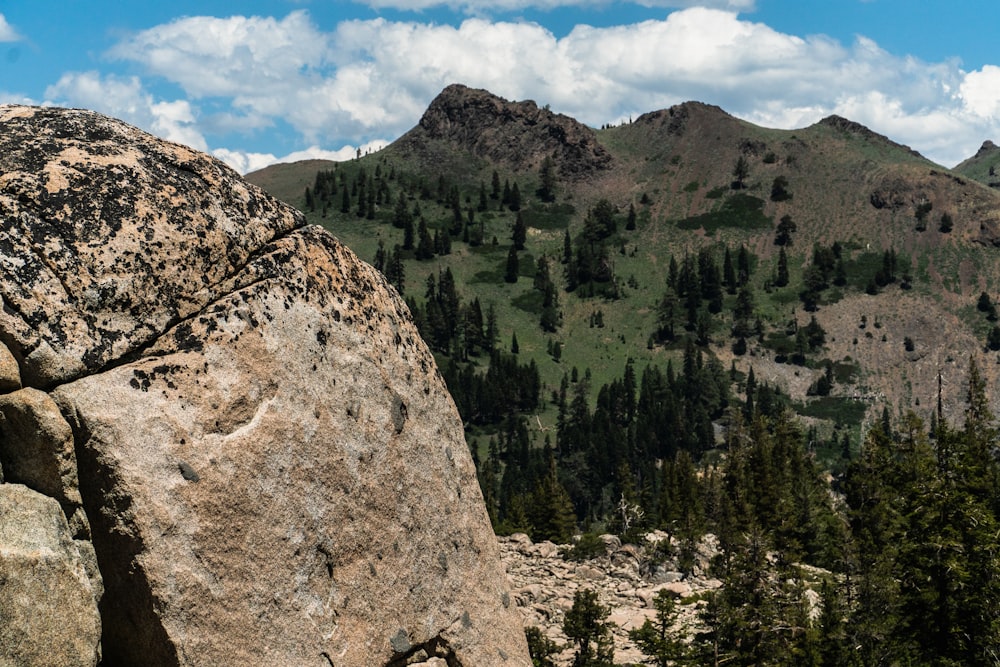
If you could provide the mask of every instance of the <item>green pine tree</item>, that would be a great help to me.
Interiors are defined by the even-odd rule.
[[[573,606],[565,615],[563,626],[564,633],[573,643],[576,649],[571,667],[614,667],[614,644],[610,625],[606,620],[610,613],[610,608],[600,604],[597,593],[590,589],[578,589],[574,594]]]
[[[668,590],[661,589],[652,600],[656,613],[655,621],[647,618],[641,627],[628,632],[629,637],[648,658],[650,663],[659,667],[667,667],[687,657],[686,645],[683,639],[684,631],[675,627],[678,612],[674,598]]]

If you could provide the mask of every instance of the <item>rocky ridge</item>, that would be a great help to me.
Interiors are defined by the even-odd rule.
[[[404,153],[419,153],[425,149],[426,140],[446,140],[476,155],[514,170],[537,170],[547,156],[553,158],[562,179],[579,180],[597,175],[610,169],[614,161],[611,155],[599,142],[594,130],[567,116],[539,107],[532,101],[511,102],[485,91],[454,84],[444,89],[431,103],[416,127],[397,141]]]
[[[456,409],[398,294],[339,242],[209,157],[92,112],[47,108],[0,106],[0,582],[0,665],[403,665],[528,665],[520,620],[513,608]]]

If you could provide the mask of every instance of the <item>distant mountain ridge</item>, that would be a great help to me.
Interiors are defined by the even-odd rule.
[[[831,359],[851,358],[865,367],[864,394],[882,395],[895,411],[920,398],[925,406],[933,403],[935,369],[929,362],[913,367],[910,354],[885,331],[887,345],[873,347],[869,354],[856,345],[856,316],[897,318],[896,339],[914,338],[924,358],[942,364],[983,352],[988,323],[967,313],[980,293],[1000,294],[1000,264],[993,255],[1000,242],[1000,191],[989,187],[988,170],[1000,150],[988,141],[974,158],[952,171],[929,160],[911,148],[841,116],[830,116],[808,127],[791,130],[764,128],[734,117],[718,106],[693,101],[645,113],[625,123],[596,130],[530,101],[509,101],[485,91],[454,84],[440,92],[414,128],[380,152],[344,163],[274,166],[247,176],[283,200],[304,209],[304,192],[323,168],[351,177],[361,169],[370,177],[379,168],[423,182],[421,193],[409,188],[409,199],[432,231],[450,223],[452,213],[439,210],[434,193],[442,179],[461,190],[460,215],[500,252],[507,251],[515,215],[492,199],[478,212],[476,200],[493,176],[521,187],[530,259],[564,257],[564,237],[580,234],[590,207],[607,200],[619,216],[620,251],[611,261],[622,282],[635,274],[625,300],[599,304],[562,293],[563,324],[555,336],[564,343],[564,363],[619,373],[625,359],[610,351],[598,357],[583,349],[595,335],[587,320],[599,308],[607,319],[623,318],[616,331],[622,351],[649,360],[661,358],[659,348],[647,346],[669,261],[706,247],[736,249],[744,245],[755,257],[758,289],[768,290],[781,248],[787,253],[793,285],[798,285],[813,262],[813,249],[841,245],[850,261],[861,266],[890,250],[904,260],[916,289],[904,298],[865,295],[863,278],[853,289],[832,291],[836,302],[821,304],[816,316],[833,335],[827,351]],[[503,275],[502,258],[493,260],[486,245],[407,265],[407,290],[417,294],[428,275],[447,265],[460,277],[464,298],[516,300],[516,290],[509,298],[478,287],[487,275]],[[389,250],[402,239],[384,225],[361,227],[353,205],[345,217],[337,200],[329,211],[316,209],[313,220],[329,228],[370,261],[380,238]],[[769,326],[804,317],[796,287],[786,287],[762,307]],[[542,163],[551,160],[558,176],[553,203],[547,205],[536,197]],[[525,311],[512,305],[500,312],[525,348]],[[775,244],[777,224],[787,217],[796,227],[788,246]],[[719,330],[712,348],[728,363],[727,332]],[[388,222],[399,188],[373,218]],[[636,214],[636,231],[620,233],[630,207]],[[803,395],[808,384],[788,375],[788,390]],[[540,338],[530,348],[540,363],[545,357],[546,339]],[[546,382],[557,385],[559,368],[552,368]],[[738,180],[733,170],[742,161],[747,172]],[[941,332],[926,329],[926,322],[941,322]],[[956,405],[962,393],[954,386],[950,400]],[[736,360],[760,367],[761,359]],[[607,346],[607,337],[594,339],[594,345]],[[552,269],[558,281],[564,268]]]
[[[1000,406],[1000,194],[989,186],[995,152],[989,143],[963,170],[950,170],[853,121],[834,116],[795,131],[763,128],[696,101],[593,130],[536,106],[457,86],[448,88],[409,135],[375,154],[321,168],[277,167],[266,177],[283,197],[373,263],[404,297],[458,407],[495,533],[516,534],[505,550],[544,556],[543,568],[566,586],[550,586],[508,559],[513,597],[536,630],[527,636],[537,662],[573,633],[569,620],[581,608],[612,604],[619,661],[642,660],[634,648],[658,632],[643,619],[674,627],[673,662],[795,665],[816,654],[833,663],[982,664],[1000,643],[1000,567],[992,554],[1000,521],[999,464],[992,454]],[[615,534],[625,546],[609,554],[612,565],[663,577],[655,586],[575,560],[607,555]],[[671,535],[669,550],[647,542],[647,527]],[[698,538],[710,535],[719,558],[699,555]],[[689,588],[704,573],[718,578],[707,591]],[[672,584],[677,600],[653,598],[654,590]],[[586,531],[556,562],[552,557],[580,531]]]

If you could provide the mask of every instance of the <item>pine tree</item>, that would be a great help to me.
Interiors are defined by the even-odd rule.
[[[792,245],[792,234],[796,231],[797,227],[790,215],[785,214],[781,219],[776,229],[774,244],[783,247]]]
[[[521,213],[518,212],[513,226],[511,238],[515,249],[518,251],[523,251],[525,247],[525,243],[527,236],[527,228]]]
[[[667,667],[686,657],[686,646],[675,626],[678,611],[671,593],[665,589],[661,589],[652,600],[656,614],[655,621],[647,618],[641,627],[628,632],[629,637],[649,659],[652,664],[658,667]]]
[[[749,253],[744,245],[741,245],[737,258],[737,285],[741,286],[747,283],[750,278],[751,273]]]
[[[558,667],[552,658],[560,652],[561,647],[552,640],[547,637],[538,627],[532,626],[528,626],[524,628],[529,651],[533,667]]]
[[[484,212],[488,210],[488,203],[486,190],[485,183],[481,182],[480,186],[479,197],[478,212]]]
[[[379,238],[377,249],[373,261],[373,266],[378,270],[384,274],[386,269],[386,262],[387,258],[383,241]]]
[[[497,315],[493,303],[490,303],[487,309],[485,325],[483,345],[486,352],[492,354],[496,346],[499,334],[498,329]]]
[[[732,295],[736,293],[738,285],[737,284],[736,274],[732,259],[731,253],[729,247],[727,246],[724,253],[723,266],[723,282],[726,287],[727,293]]]
[[[518,184],[515,182],[511,189],[508,207],[511,211],[518,212],[521,208],[522,203],[521,200],[521,195]]]
[[[836,585],[828,579],[824,579],[821,586],[820,595],[821,611],[817,622],[819,635],[818,640],[821,665],[825,667],[838,667],[850,664],[850,653],[852,648],[848,642],[846,623],[848,611],[845,607],[844,601]]]
[[[555,200],[555,194],[556,174],[555,163],[551,157],[546,156],[543,160],[539,170],[540,186],[538,193],[541,200],[545,202],[551,202]]]
[[[529,515],[534,529],[532,539],[536,541],[549,540],[558,544],[568,544],[576,530],[576,518],[570,497],[558,479],[555,459],[550,449],[546,454],[547,462],[547,473],[533,494],[532,507]]]
[[[392,221],[393,226],[399,229],[404,229],[408,223],[412,225],[412,218],[405,194],[401,191],[397,200],[394,210]]]
[[[356,213],[357,218],[362,218],[366,217],[367,213],[366,179],[363,171],[359,174],[358,183],[357,203],[358,207]]]
[[[402,256],[402,250],[399,244],[395,245],[386,262],[385,276],[390,283],[395,286],[400,295],[404,294],[405,280],[405,274]]]
[[[425,219],[421,217],[418,222],[417,235],[418,240],[414,255],[417,260],[428,260],[433,258],[435,253],[435,242],[430,235]]]
[[[749,164],[746,158],[741,154],[734,165],[733,172],[734,181],[732,185],[732,189],[745,189],[745,182],[749,174]]]
[[[779,249],[779,253],[775,278],[775,286],[782,287],[788,285],[789,281],[788,261],[784,246]]]
[[[403,250],[413,250],[414,248],[415,232],[412,218],[408,218],[403,228],[404,234],[404,238],[402,246]]]
[[[555,284],[550,280],[545,283],[543,293],[542,310],[540,318],[540,325],[543,330],[550,333],[555,333],[562,323],[562,316],[559,303],[558,294]]]
[[[512,246],[509,251],[506,266],[504,277],[505,282],[510,283],[516,283],[519,275],[519,260],[516,248]]]
[[[573,607],[566,613],[563,624],[563,631],[576,647],[572,667],[614,667],[614,644],[610,625],[606,620],[610,612],[610,608],[600,604],[597,593],[590,589],[578,589],[574,594]]]

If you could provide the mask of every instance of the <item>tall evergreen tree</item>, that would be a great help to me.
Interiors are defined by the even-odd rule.
[[[519,275],[519,260],[516,248],[512,246],[508,253],[504,277],[505,282],[512,283],[516,283]]]
[[[669,590],[661,589],[653,599],[653,605],[656,612],[655,621],[647,618],[641,627],[628,631],[629,639],[635,643],[652,664],[658,667],[668,667],[685,658],[687,653],[685,642],[681,639],[675,626],[678,613],[674,599]]]
[[[518,213],[513,226],[511,238],[516,251],[524,251],[527,235],[527,228],[522,215],[519,211]]]
[[[574,594],[573,607],[566,613],[563,624],[563,631],[576,647],[572,667],[614,667],[614,643],[610,625],[606,620],[610,612],[610,608],[600,603],[596,592],[591,589],[578,589]]]
[[[555,162],[550,156],[546,156],[543,160],[539,170],[540,187],[538,193],[541,200],[545,202],[551,202],[555,200],[556,173]]]
[[[534,531],[532,537],[535,541],[549,540],[558,544],[568,544],[575,533],[577,520],[571,499],[558,478],[555,459],[550,450],[546,452],[547,472],[535,491],[533,497],[533,505],[530,516]]]
[[[775,277],[775,286],[782,287],[788,285],[789,281],[788,261],[784,246],[780,247],[777,265],[777,269]]]
[[[728,246],[725,249],[723,263],[723,283],[726,287],[727,292],[732,295],[737,293],[738,284],[730,250]]]

